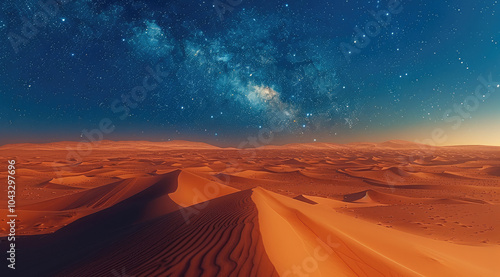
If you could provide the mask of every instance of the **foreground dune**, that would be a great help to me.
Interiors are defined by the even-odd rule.
[[[500,165],[500,149],[493,147],[448,147],[436,148],[404,163],[400,161],[413,154],[422,146],[400,141],[386,143],[341,145],[321,144],[283,146],[241,151],[188,142],[151,143],[141,142],[105,142],[82,161],[65,161],[67,142],[44,145],[0,146],[0,158],[15,157],[18,165],[17,205],[18,263],[17,276],[496,276],[500,269],[500,183],[498,172]],[[1,225],[2,244],[6,241],[7,225]],[[8,211],[1,209],[4,219]],[[6,200],[4,192],[0,200]]]
[[[378,226],[334,212],[328,206],[308,204],[257,188],[252,196],[259,210],[259,221],[266,250],[276,269],[284,276],[302,273],[312,276],[493,276],[500,271],[498,260],[500,256],[500,246],[467,246],[438,241]]]

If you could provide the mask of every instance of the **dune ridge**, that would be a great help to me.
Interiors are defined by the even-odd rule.
[[[500,246],[479,247],[459,245],[432,240],[371,224],[336,213],[319,206],[300,202],[259,188],[254,190],[252,197],[257,205],[264,244],[271,260],[278,271],[283,275],[291,274],[293,268],[300,266],[304,267],[304,261],[313,258],[317,247],[324,247],[324,253],[330,253],[329,259],[323,260],[318,257],[311,267],[303,268],[303,272],[315,276],[475,276],[479,275],[494,276],[500,269],[497,258],[500,254]],[[287,241],[298,241],[301,243],[291,244]]]

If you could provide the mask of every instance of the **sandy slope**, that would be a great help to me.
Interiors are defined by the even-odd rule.
[[[259,210],[259,218],[264,244],[271,260],[276,268],[283,276],[301,273],[313,276],[495,276],[500,270],[498,259],[500,255],[500,246],[467,246],[438,241],[382,227],[334,212],[327,207],[305,203],[257,188],[252,196]]]
[[[173,172],[164,176],[142,191],[110,207],[80,219],[41,240],[33,239],[22,242],[20,247],[32,248],[32,252],[20,258],[31,266],[18,270],[25,276],[98,276],[108,276],[116,269],[126,268],[128,273],[137,276],[202,276],[249,276],[278,276],[268,258],[262,243],[255,204],[251,200],[251,191],[242,191],[221,187],[220,196],[209,201],[183,208],[171,199],[171,195],[182,194],[184,203],[196,196],[196,190],[202,191],[206,184],[189,182],[198,178],[189,174],[187,179],[180,178],[181,172]],[[223,196],[227,191],[232,191],[229,195]],[[194,192],[188,196],[187,191]]]

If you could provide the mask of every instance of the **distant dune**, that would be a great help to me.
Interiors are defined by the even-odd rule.
[[[181,140],[161,142],[137,141],[115,141],[103,140],[94,142],[90,142],[84,139],[84,143],[91,144],[93,149],[106,150],[151,150],[174,149],[217,149],[218,147],[205,143],[199,142],[181,141]],[[19,150],[66,150],[69,148],[74,150],[78,149],[77,145],[81,142],[66,141],[62,142],[59,142],[40,144],[25,143],[21,144],[9,144],[0,147],[0,150],[18,149]],[[82,147],[83,149],[87,149]]]
[[[333,149],[366,148],[371,147],[393,149],[417,149],[426,150],[444,147],[452,149],[477,149],[483,151],[490,151],[500,149],[496,146],[473,145],[459,146],[434,146],[401,140],[391,140],[385,142],[375,143],[359,142],[343,144],[322,142],[304,143],[293,143],[282,145],[265,145],[256,148],[259,149],[283,149],[296,150]],[[116,141],[104,140],[93,142],[86,140],[82,141],[92,145],[92,149],[105,150],[159,150],[182,149],[220,149],[233,150],[238,148],[228,147],[223,148],[202,142],[178,140],[158,142],[142,141]],[[68,148],[75,150],[80,142],[70,141],[63,141],[61,142],[55,142],[39,144],[30,143],[8,144],[0,146],[0,150],[8,150],[12,149],[25,150],[68,150]]]

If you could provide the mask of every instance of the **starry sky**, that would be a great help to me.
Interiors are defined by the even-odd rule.
[[[143,140],[162,141],[179,139],[201,141],[222,146],[236,146],[250,137],[267,136],[264,143],[279,144],[294,142],[330,142],[381,141],[397,139],[435,143],[439,145],[468,144],[500,145],[500,16],[498,0],[470,1],[398,1],[394,0],[284,1],[262,0],[171,1],[41,0],[5,0],[0,6],[0,144],[25,142],[76,141],[87,138],[84,134],[99,129],[103,121],[113,128],[101,138],[113,140]]]

